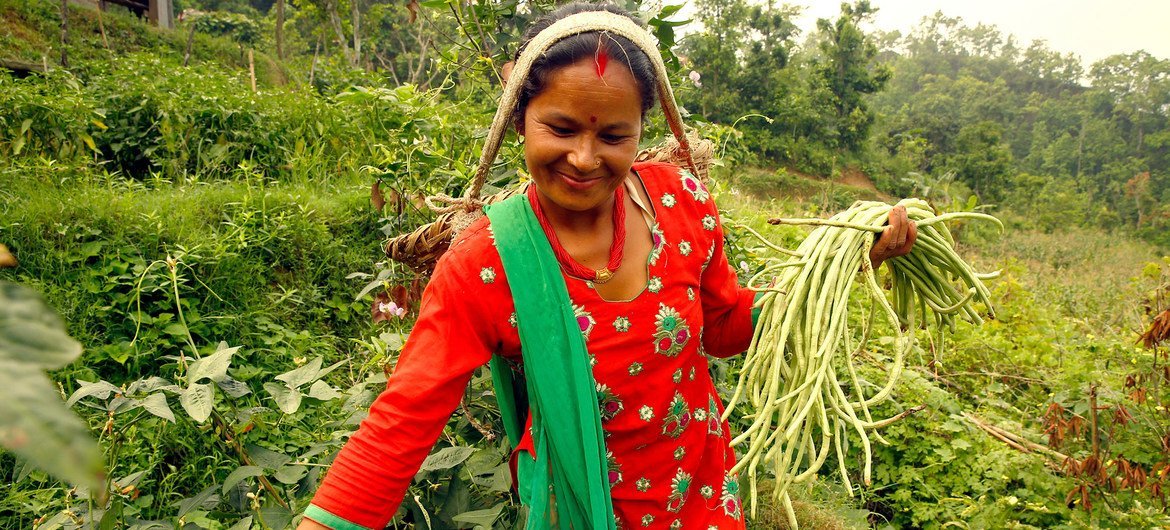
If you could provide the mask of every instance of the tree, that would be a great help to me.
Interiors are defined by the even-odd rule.
[[[852,152],[859,151],[874,120],[874,115],[863,99],[865,95],[876,93],[884,87],[891,75],[889,68],[876,63],[877,47],[860,29],[860,24],[869,19],[877,11],[868,0],[858,0],[857,4],[842,3],[841,14],[836,21],[818,19],[817,25],[821,35],[819,47],[823,57],[816,69],[831,93],[835,113],[833,127],[839,147]]]
[[[955,170],[959,179],[964,182],[986,202],[1002,200],[1006,195],[1011,183],[1009,179],[1014,163],[1010,149],[1003,144],[1001,131],[997,122],[985,121],[966,126],[959,132],[956,142],[956,152],[951,158],[950,167]]]

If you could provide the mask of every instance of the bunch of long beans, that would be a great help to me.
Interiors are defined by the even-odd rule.
[[[990,315],[989,293],[982,281],[995,275],[978,274],[954,252],[954,240],[943,221],[964,218],[999,220],[973,211],[938,215],[922,200],[909,199],[899,202],[918,227],[918,237],[910,253],[887,261],[892,285],[889,299],[878,283],[869,255],[876,233],[880,233],[893,206],[877,202],[860,202],[830,219],[772,219],[771,224],[819,224],[793,253],[768,243],[770,247],[789,255],[756,274],[748,283],[765,293],[759,299],[760,316],[735,391],[722,418],[727,420],[735,406],[749,406],[751,424],[731,443],[747,447],[733,472],[746,471],[750,479],[752,515],[756,513],[756,471],[762,465],[770,467],[776,477],[775,497],[782,502],[791,526],[797,525],[787,489],[814,477],[832,451],[848,491],[853,492],[845,466],[849,430],[857,434],[865,457],[862,481],[868,486],[872,470],[871,438],[885,442],[875,430],[904,416],[874,420],[869,409],[887,398],[902,371],[906,355],[914,345],[919,322],[930,318],[938,329],[953,328],[956,317],[983,322],[975,304],[980,302]],[[893,325],[893,355],[882,386],[863,385],[853,361],[864,349],[877,313]],[[858,338],[849,326],[849,304],[862,302],[850,295],[860,281],[869,295],[869,317]]]

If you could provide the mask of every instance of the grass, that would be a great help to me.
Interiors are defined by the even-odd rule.
[[[205,317],[238,320],[234,326],[222,321],[215,329],[234,330],[225,338],[249,342],[257,316],[267,315],[294,329],[304,328],[322,337],[332,337],[336,348],[348,349],[346,337],[361,335],[352,295],[361,286],[343,279],[350,272],[369,270],[379,254],[378,213],[370,209],[366,182],[299,181],[278,183],[261,180],[176,184],[164,182],[144,183],[102,173],[51,173],[42,169],[10,167],[0,173],[0,187],[7,196],[0,208],[0,237],[22,263],[19,268],[0,272],[0,278],[13,279],[38,287],[64,316],[72,331],[87,347],[88,357],[108,343],[113,325],[106,320],[131,308],[111,306],[96,312],[111,291],[129,291],[148,264],[182,255],[194,291],[207,287],[204,300],[190,304]]]
[[[159,29],[134,16],[127,10],[113,6],[101,15],[100,26],[97,10],[86,6],[69,5],[69,44],[67,50],[71,63],[77,64],[144,51],[181,59],[185,53],[187,36],[185,28]],[[0,58],[40,65],[44,61],[52,68],[60,65],[60,3],[41,0],[0,0]],[[205,63],[245,71],[248,67],[245,49],[228,39],[196,33],[192,48],[193,64]],[[280,63],[265,53],[257,51],[254,55],[258,85],[267,86],[285,84],[289,74]],[[103,25],[106,35],[104,42],[100,33]]]

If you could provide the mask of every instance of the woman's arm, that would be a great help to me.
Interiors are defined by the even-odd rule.
[[[478,274],[478,263],[484,256],[468,256],[464,249],[453,246],[440,262],[424,294],[419,316],[383,392],[371,407],[369,415],[339,453],[314,498],[301,528],[382,528],[392,518],[413,478],[457,406],[475,369],[487,362],[499,342],[497,323],[492,321],[499,313],[482,307],[491,301],[483,292],[487,287]],[[490,287],[506,290],[502,275],[499,284]]]

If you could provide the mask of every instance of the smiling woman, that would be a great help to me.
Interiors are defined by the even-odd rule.
[[[665,163],[635,163],[644,116],[660,93],[668,113],[674,107],[657,50],[644,30],[616,7],[571,4],[547,16],[529,31],[514,68],[505,68],[509,84],[492,132],[510,121],[524,138],[526,163],[534,186],[496,205],[459,235],[437,264],[413,330],[385,390],[371,408],[370,414],[339,454],[307,513],[302,528],[382,528],[395,512],[409,484],[458,403],[473,372],[490,360],[501,413],[511,442],[516,491],[529,512],[526,529],[700,528],[743,529],[744,523],[728,425],[720,419],[724,407],[708,371],[708,357],[741,354],[751,340],[753,292],[740,287],[725,255],[719,213],[705,185],[690,171]],[[912,241],[902,213],[901,223],[882,238],[897,252]],[[491,134],[483,158],[490,165],[500,135]]]

